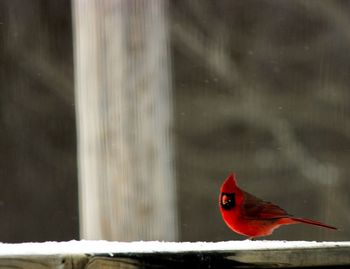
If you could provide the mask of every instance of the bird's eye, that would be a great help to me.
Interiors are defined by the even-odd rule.
[[[227,210],[231,209],[235,207],[235,194],[233,193],[222,193],[221,196],[220,203],[222,208],[226,210]]]

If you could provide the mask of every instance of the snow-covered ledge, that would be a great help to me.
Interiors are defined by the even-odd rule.
[[[295,241],[248,241],[202,242],[155,242],[151,241],[129,242],[87,241],[55,242],[11,244],[0,244],[0,268],[58,268],[62,269],[105,268],[177,268],[186,266],[200,268],[243,268],[266,267],[297,267],[320,266],[350,265],[350,242],[317,242]]]

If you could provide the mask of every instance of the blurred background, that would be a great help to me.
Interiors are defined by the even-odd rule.
[[[222,221],[217,203],[220,185],[231,171],[236,172],[239,185],[250,193],[278,204],[293,215],[315,219],[341,228],[337,232],[304,225],[287,226],[276,231],[269,239],[298,240],[349,240],[350,171],[348,165],[350,158],[350,93],[348,87],[350,80],[350,3],[346,1],[260,1],[159,0],[143,1],[86,1],[5,0],[0,3],[0,241],[11,242],[79,239],[209,241],[245,239],[230,231]]]

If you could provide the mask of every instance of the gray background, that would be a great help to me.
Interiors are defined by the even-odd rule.
[[[220,216],[217,203],[220,185],[231,171],[236,171],[239,185],[255,195],[278,204],[294,215],[317,219],[342,228],[337,232],[301,225],[294,225],[278,230],[268,239],[305,240],[349,240],[350,234],[346,228],[350,222],[349,201],[350,105],[349,79],[350,5],[349,1],[169,1],[169,11],[172,63],[177,192],[178,197],[180,241],[243,239],[226,228]],[[74,98],[71,1],[7,0],[0,2],[0,171],[1,178],[0,199],[0,241],[11,242],[78,239],[78,227],[76,142]]]

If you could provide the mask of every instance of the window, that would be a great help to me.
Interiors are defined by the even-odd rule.
[[[0,75],[1,112],[0,117],[0,139],[1,143],[0,234],[1,241],[12,242],[78,239],[80,234],[83,238],[121,240],[217,241],[245,238],[227,228],[220,215],[218,202],[220,186],[229,173],[235,171],[239,186],[259,197],[277,204],[293,215],[314,219],[342,228],[348,225],[349,183],[348,154],[350,149],[349,110],[349,40],[347,28],[350,22],[348,1],[112,1],[6,1],[0,2]],[[304,225],[292,225],[277,230],[267,239],[334,241],[348,240],[350,233],[344,229],[336,232]]]

